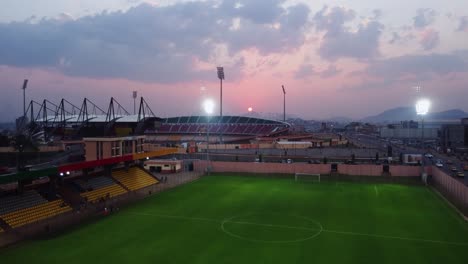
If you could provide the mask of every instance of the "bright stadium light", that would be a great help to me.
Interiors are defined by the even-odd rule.
[[[203,103],[203,108],[206,114],[210,115],[213,114],[214,110],[215,104],[212,99],[206,99]]]
[[[428,112],[431,104],[429,100],[425,99],[420,99],[420,100],[416,102],[416,111],[417,115],[426,115]]]
[[[252,112],[253,110],[253,108],[252,107],[248,107],[248,112]]]

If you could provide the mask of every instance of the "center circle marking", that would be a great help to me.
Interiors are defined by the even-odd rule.
[[[306,217],[293,215],[292,217],[304,219],[314,224],[318,228],[312,228],[296,226],[279,225],[259,223],[251,222],[235,221],[235,219],[252,215],[263,215],[260,213],[253,213],[251,214],[239,215],[224,219],[221,223],[221,230],[226,234],[230,236],[235,238],[252,242],[269,243],[290,243],[301,242],[312,239],[320,235],[323,231],[323,227],[320,222],[314,220]],[[302,229],[310,231],[317,231],[311,235],[306,236],[302,238],[295,239],[275,240],[268,240],[256,239],[234,233],[230,231],[225,227],[227,223],[237,224],[254,225],[268,227],[274,227],[288,229],[288,228],[293,229]]]

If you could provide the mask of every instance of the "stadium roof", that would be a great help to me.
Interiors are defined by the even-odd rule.
[[[172,117],[163,119],[161,123],[174,124],[204,124],[208,123],[225,124],[261,124],[280,125],[289,126],[289,124],[285,122],[258,118],[253,117],[237,116],[211,116],[213,117],[205,116],[180,116],[178,117]]]

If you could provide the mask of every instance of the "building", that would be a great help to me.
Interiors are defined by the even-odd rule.
[[[422,138],[427,139],[437,139],[439,136],[439,129],[431,127],[419,128],[413,128],[410,126],[405,127],[402,125],[389,125],[380,129],[380,137],[384,138],[407,139],[415,139],[417,140]]]
[[[468,148],[468,118],[461,119],[460,124],[443,125],[441,129],[440,137],[441,145],[444,149],[450,149],[462,151],[466,151]]]
[[[172,160],[161,159],[157,160],[148,160],[144,162],[144,166],[146,170],[153,172],[166,173],[176,173],[181,171],[183,162],[182,160]]]
[[[130,136],[126,137],[106,137],[86,138],[82,138],[85,146],[85,160],[87,161],[98,160],[116,157],[120,157],[125,155],[129,155],[144,152],[144,146],[145,136]]]

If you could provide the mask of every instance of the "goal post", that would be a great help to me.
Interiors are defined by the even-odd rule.
[[[295,173],[295,180],[296,182],[300,181],[315,182],[319,182],[321,181],[320,174],[304,173]]]

